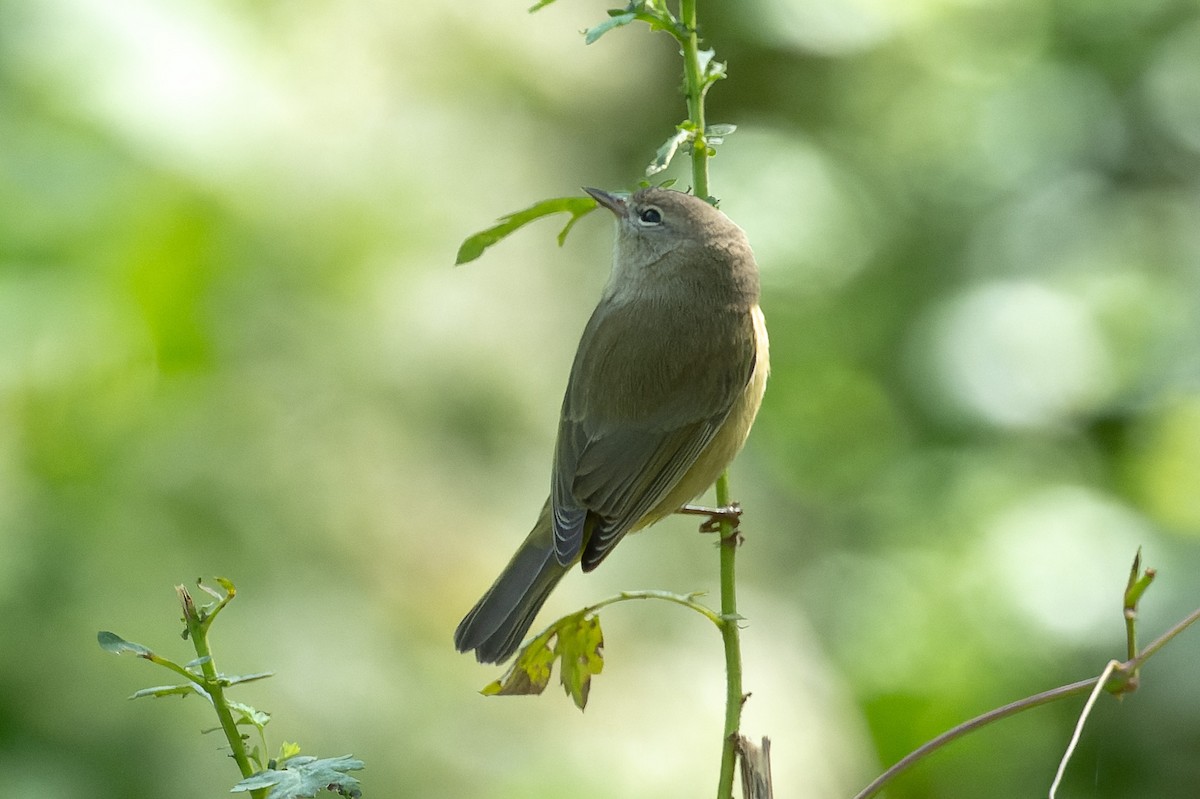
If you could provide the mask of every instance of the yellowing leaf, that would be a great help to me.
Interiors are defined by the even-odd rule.
[[[566,692],[581,710],[586,707],[592,675],[600,673],[603,667],[603,637],[598,617],[583,612],[579,612],[559,619],[519,652],[515,661],[501,678],[484,687],[481,693],[487,696],[506,695],[540,695],[549,683],[555,660],[561,660],[560,680]]]
[[[485,687],[481,692],[485,695],[534,695],[541,694],[549,682],[556,653],[549,645],[549,640],[554,636],[543,633],[529,645],[520,651],[517,658],[504,676]]]
[[[576,625],[559,630],[557,648],[561,661],[560,679],[564,689],[580,710],[585,709],[590,691],[591,676],[601,672],[603,667],[603,637],[598,617],[579,616]]]

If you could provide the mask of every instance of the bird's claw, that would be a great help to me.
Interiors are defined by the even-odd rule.
[[[682,506],[678,512],[685,514],[707,516],[706,520],[700,524],[699,529],[700,533],[713,533],[718,532],[722,523],[729,523],[734,529],[738,527],[742,513],[742,509],[739,503],[732,503],[723,507],[713,508],[701,506],[687,505]]]

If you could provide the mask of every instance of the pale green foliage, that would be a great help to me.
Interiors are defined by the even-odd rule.
[[[129,653],[148,659],[153,656],[153,652],[143,645],[127,641],[116,634],[108,631],[100,631],[97,636],[98,644],[106,651],[116,654],[124,654]]]
[[[232,788],[230,792],[242,792],[270,788],[265,799],[299,799],[303,797],[313,797],[323,789],[347,797],[360,797],[359,781],[346,773],[364,768],[362,761],[347,755],[341,757],[320,759],[309,756],[295,756],[275,768],[263,771],[241,781]]]
[[[358,781],[345,775],[345,771],[363,769],[363,763],[348,756],[330,759],[297,756],[300,750],[296,743],[283,742],[277,758],[268,761],[266,733],[272,715],[247,704],[227,699],[224,692],[226,688],[271,677],[270,671],[228,676],[216,671],[207,641],[210,628],[219,613],[237,594],[232,582],[224,578],[216,578],[224,594],[198,581],[198,588],[214,598],[214,603],[197,606],[185,586],[175,587],[183,609],[185,625],[184,638],[190,638],[199,656],[183,665],[159,655],[143,645],[128,641],[115,633],[104,631],[97,634],[98,644],[106,651],[116,654],[133,654],[187,678],[188,682],[179,685],[157,686],[138,690],[130,698],[202,695],[210,701],[221,723],[216,729],[223,730],[245,778],[233,788],[233,792],[254,791],[254,799],[285,799],[314,796],[316,792],[326,788],[348,797],[359,797]],[[247,753],[240,727],[251,727],[257,732],[257,741]]]
[[[543,217],[558,213],[569,213],[570,218],[558,235],[558,241],[561,246],[570,230],[578,219],[596,208],[596,200],[585,196],[573,196],[543,200],[523,210],[502,217],[497,225],[475,234],[466,239],[459,248],[455,264],[460,265],[474,260],[481,256],[483,251],[523,226]]]

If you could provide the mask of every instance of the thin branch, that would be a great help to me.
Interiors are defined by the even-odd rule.
[[[1049,792],[1049,799],[1055,799],[1058,788],[1065,773],[1066,768],[1081,737],[1085,724],[1098,697],[1115,669],[1121,668],[1121,664],[1115,660],[1111,660],[1097,680],[1080,715],[1065,753],[1060,762]]]
[[[1067,697],[1092,692],[1052,787],[1051,798],[1056,789],[1063,769],[1073,750],[1097,695],[1101,689],[1118,696],[1138,690],[1138,670],[1164,646],[1200,619],[1200,607],[1153,641],[1135,656],[1123,663],[1111,661],[1100,676],[1063,686],[1019,700],[988,712],[955,727],[929,741],[897,762],[853,798],[868,799],[876,795],[889,783],[916,763],[951,742],[975,730],[1020,712]],[[1124,596],[1123,611],[1129,645],[1135,646],[1137,605],[1155,575],[1155,569],[1141,570],[1140,549],[1135,558]]]
[[[1174,638],[1200,619],[1200,607],[1191,613],[1146,647],[1137,657],[1125,664],[1135,670],[1143,665],[1164,646]]]
[[[256,772],[246,751],[245,743],[224,695],[224,686],[215,666],[207,634],[210,625],[219,611],[225,607],[235,594],[229,581],[222,581],[222,586],[226,588],[226,593],[209,613],[204,613],[196,605],[191,595],[183,585],[175,586],[183,611],[183,617],[188,635],[200,660],[204,678],[201,684],[211,701],[234,758],[243,777],[250,777]],[[250,791],[252,799],[265,799],[268,789],[261,788]],[[201,588],[207,592],[216,595],[211,590],[201,584]]]
[[[695,601],[695,597],[701,595],[696,593],[685,595],[659,590],[635,590],[633,591],[623,591],[618,594],[599,601],[585,608],[582,613],[593,613],[604,607],[623,601],[643,599],[655,599],[674,603],[688,608],[704,616],[721,629],[724,625],[724,620],[721,615],[704,605]]]
[[[987,712],[959,725],[929,741],[896,763],[856,795],[853,799],[867,799],[876,795],[890,782],[917,762],[951,742],[975,730],[1023,711],[1067,697],[1089,692],[1097,682],[1099,678],[1092,678],[1043,692],[1011,703]]]

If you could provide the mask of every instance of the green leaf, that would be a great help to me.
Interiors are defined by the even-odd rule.
[[[652,186],[659,188],[669,188],[677,183],[677,179],[671,178],[658,183],[653,183],[647,179],[643,179],[638,182],[637,189],[648,188]]]
[[[257,710],[251,706],[239,702],[227,701],[227,704],[234,713],[234,720],[236,724],[253,726],[262,731],[271,719],[270,714],[266,712]]]
[[[199,686],[192,683],[169,686],[159,686],[142,689],[131,695],[128,699],[133,699],[149,697],[158,698],[169,696],[188,696],[194,694],[204,695]]]
[[[561,670],[560,679],[564,689],[580,710],[585,710],[590,690],[591,676],[601,673],[603,666],[603,637],[598,616],[585,617],[580,616],[576,625],[559,631],[557,648],[561,659]]]
[[[690,131],[681,126],[672,137],[671,137],[658,148],[655,159],[646,167],[645,175],[650,176],[659,173],[667,168],[680,146],[693,135]]]
[[[623,11],[634,13],[637,19],[647,24],[652,31],[666,31],[676,38],[682,44],[687,37],[687,30],[679,24],[678,20],[670,10],[664,0],[632,0]],[[622,10],[609,10],[610,16],[622,13]]]
[[[273,676],[273,672],[262,672],[243,675],[237,675],[231,676],[219,675],[219,680],[224,687],[250,682],[267,678]]]
[[[478,259],[485,250],[525,225],[542,217],[557,213],[569,213],[571,218],[558,237],[560,247],[565,240],[566,235],[576,220],[598,207],[596,201],[590,197],[571,196],[544,200],[526,209],[502,217],[497,225],[470,236],[463,242],[458,251],[455,264],[460,265]]]
[[[555,1],[553,0],[539,0],[536,4],[532,6],[528,9],[528,13],[533,13],[549,5]]]
[[[150,649],[140,644],[128,641],[109,631],[100,631],[97,636],[98,643],[102,649],[111,653],[118,654],[131,653],[143,658],[150,659],[155,655]]]
[[[279,768],[262,771],[238,782],[230,792],[243,792],[270,788],[266,799],[295,799],[299,797],[313,797],[322,789],[335,792],[345,797],[361,797],[358,780],[349,776],[346,772],[364,769],[362,761],[348,755],[335,758],[317,759],[310,756],[294,756]]]
[[[227,594],[222,594],[199,580],[197,580],[197,587],[214,598],[219,602],[224,600],[229,592],[227,590]]]
[[[707,90],[708,86],[727,76],[726,64],[715,60],[715,50],[698,50],[698,57],[703,89]]]
[[[672,22],[676,21],[674,16],[669,9],[665,0],[643,0],[636,4],[638,10],[654,14]]]
[[[618,27],[625,26],[638,19],[639,14],[632,12],[616,13],[607,20],[584,31],[585,39],[585,44],[589,45],[593,43],[606,33]]]
[[[705,133],[705,137],[709,144],[714,145],[719,145],[723,143],[724,139],[736,131],[737,127],[735,124],[722,123],[706,126]]]
[[[275,762],[280,763],[285,762],[299,754],[301,749],[298,743],[283,741],[280,746],[279,754]]]
[[[572,215],[564,226],[557,235],[556,238],[557,243],[560,247],[564,246],[568,234],[575,224],[584,214],[578,214],[576,215]]]

